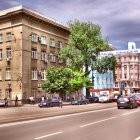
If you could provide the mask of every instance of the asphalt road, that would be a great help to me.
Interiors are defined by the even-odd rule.
[[[134,109],[117,109],[116,107],[112,107],[112,108],[97,110],[80,113],[65,115],[58,116],[33,120],[29,120],[20,122],[16,122],[7,124],[1,124],[0,127],[0,140],[140,140],[140,108]]]

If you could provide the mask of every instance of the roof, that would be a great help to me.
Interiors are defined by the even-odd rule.
[[[15,7],[0,11],[0,17],[5,16],[11,13],[15,13],[19,11],[23,12],[35,17],[50,23],[56,26],[58,26],[69,31],[69,28],[65,25],[52,18],[51,18],[40,13],[30,9],[24,6],[20,5],[20,6]]]

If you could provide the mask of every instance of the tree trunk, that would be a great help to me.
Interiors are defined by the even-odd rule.
[[[88,86],[86,89],[86,98],[89,98],[90,95],[89,88]],[[85,74],[88,73],[89,69],[88,71],[88,65],[86,61],[85,66]],[[88,74],[87,76],[89,76]]]

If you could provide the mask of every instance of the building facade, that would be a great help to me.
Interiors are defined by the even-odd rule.
[[[90,90],[90,95],[92,95],[92,93],[96,93],[98,94],[102,91],[109,91],[109,93],[112,93],[114,89],[114,77],[113,72],[109,70],[105,73],[100,73],[95,70],[94,70],[90,72],[89,77],[91,79],[92,87]],[[83,88],[83,93],[86,97],[86,90],[87,89]]]
[[[133,42],[129,42],[128,45],[128,49],[126,50],[122,50],[112,51],[102,52],[100,53],[100,57],[111,56],[115,56],[117,60],[117,63],[115,71],[115,79],[114,88],[119,89],[119,92],[122,92],[124,94],[129,94],[133,92],[140,92],[140,49],[138,49],[136,48],[136,44]]]
[[[47,93],[41,89],[41,85],[45,78],[45,73],[48,68],[53,66],[58,67],[64,65],[63,61],[58,56],[59,52],[61,48],[66,46],[68,39],[70,33],[68,28],[62,24],[48,17],[42,15],[34,11],[22,6],[18,6],[10,9],[5,10],[0,12],[0,98],[4,98],[7,97],[11,99],[14,99],[16,95],[20,98],[28,98],[29,96],[33,96],[37,98]]]
[[[116,88],[120,88],[121,91],[121,88],[124,92],[125,93],[129,94],[133,92],[140,92],[140,54],[138,53],[129,53],[125,54],[119,55],[116,56],[117,60],[117,64],[115,72],[115,78],[116,76],[115,85]]]
[[[114,81],[113,72],[108,70],[108,72],[102,74],[97,72],[98,71],[93,71],[94,81],[94,89],[97,90],[95,89],[99,90],[110,89],[114,88]]]

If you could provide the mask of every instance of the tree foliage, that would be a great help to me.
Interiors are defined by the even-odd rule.
[[[46,79],[43,85],[42,86],[43,89],[51,93],[68,93],[80,90],[83,87],[88,80],[89,82],[89,78],[87,78],[83,77],[84,73],[82,72],[78,72],[74,71],[69,68],[66,68],[60,67],[58,68],[51,68],[47,70],[46,75]]]
[[[66,59],[67,61],[67,66],[77,69],[81,69],[85,65],[91,66],[92,62],[92,61],[96,61],[98,55],[100,51],[105,51],[110,49],[110,47],[105,39],[102,38],[101,33],[101,28],[99,25],[91,23],[92,22],[82,22],[82,23],[77,20],[73,22],[69,22],[68,24],[70,28],[70,35],[67,47],[61,50],[60,55],[61,57]]]
[[[62,49],[60,52],[60,57],[66,59],[66,62],[67,66],[73,69],[79,70],[84,68],[84,70],[85,76],[89,77],[88,76],[90,72],[89,66],[90,67],[93,69],[95,69],[100,72],[104,72],[103,71],[106,65],[113,69],[114,61],[112,61],[113,63],[107,63],[111,60],[113,59],[109,58],[104,58],[100,60],[98,57],[100,51],[107,51],[111,49],[106,39],[103,38],[101,34],[101,28],[98,24],[94,24],[90,22],[80,22],[77,20],[73,21],[75,22],[70,22],[68,23],[70,30],[70,34],[68,43],[66,48]],[[88,89],[85,91],[88,92],[87,95],[88,97],[89,95]],[[94,65],[93,67],[93,63],[94,61]]]

